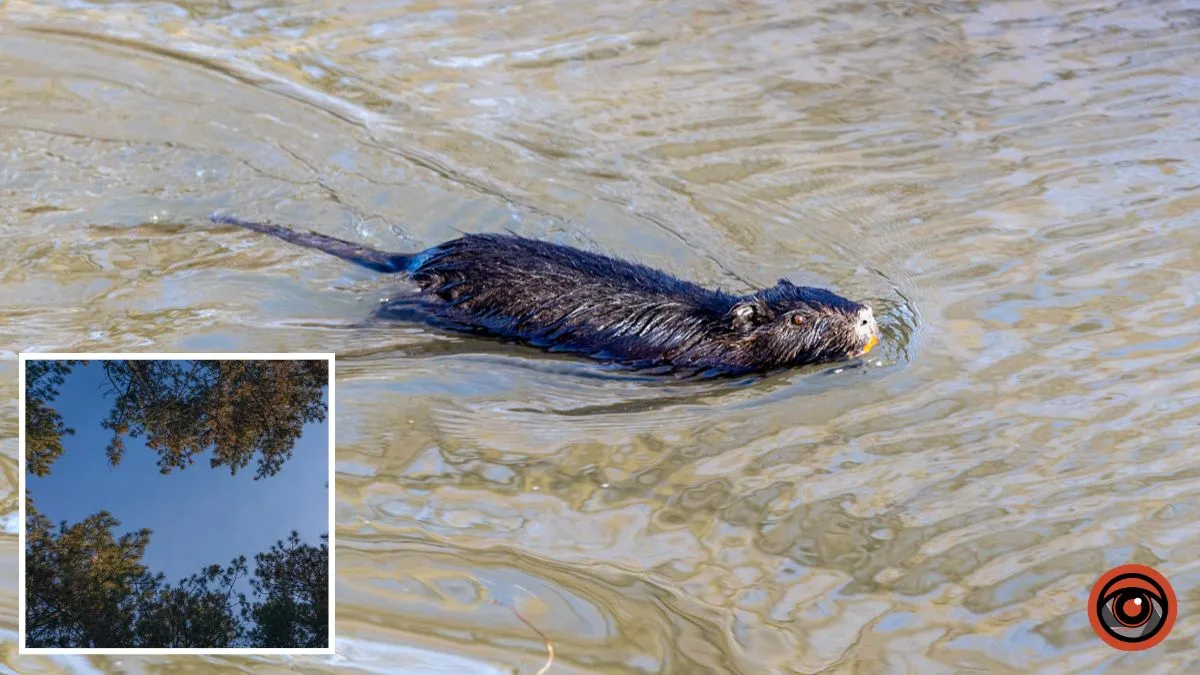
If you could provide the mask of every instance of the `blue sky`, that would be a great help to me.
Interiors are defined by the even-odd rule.
[[[328,491],[333,488],[328,471],[328,422],[306,424],[291,456],[276,475],[253,481],[258,456],[232,477],[227,467],[209,468],[207,451],[192,465],[163,476],[156,465],[157,457],[140,439],[126,439],[125,453],[118,467],[109,467],[105,451],[112,433],[99,426],[112,407],[101,363],[94,361],[85,367],[77,366],[65,380],[53,405],[76,434],[63,437],[64,452],[52,465],[50,475],[40,478],[27,473],[27,485],[38,509],[56,525],[64,519],[71,525],[102,509],[111,512],[121,523],[114,536],[146,527],[154,530],[143,561],[153,572],[163,571],[171,584],[214,563],[224,566],[235,556],[246,554],[249,571],[253,575],[253,556],[296,529],[305,543],[316,544],[328,527]],[[237,590],[250,594],[248,585]]]

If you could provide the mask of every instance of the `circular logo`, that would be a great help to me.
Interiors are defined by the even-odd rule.
[[[1145,650],[1159,644],[1170,632],[1174,625],[1177,613],[1176,597],[1173,589],[1164,576],[1151,567],[1135,564],[1126,564],[1113,568],[1100,577],[1091,590],[1088,606],[1088,614],[1091,625],[1100,638],[1116,649],[1127,651]]]

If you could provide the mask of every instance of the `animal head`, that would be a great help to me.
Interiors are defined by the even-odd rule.
[[[799,287],[782,278],[777,285],[742,298],[731,309],[727,317],[736,340],[763,359],[785,366],[857,357],[867,353],[879,340],[879,330],[871,308],[867,305],[851,301],[827,290],[810,287]]]

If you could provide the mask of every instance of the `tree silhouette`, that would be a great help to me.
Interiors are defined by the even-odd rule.
[[[245,629],[235,616],[234,609],[245,604],[245,595],[233,593],[236,581],[247,573],[245,555],[234,559],[227,569],[215,564],[177,583],[175,587],[161,585],[152,596],[141,600],[134,632],[141,646],[164,648],[221,648],[238,646],[245,634]]]
[[[158,455],[158,466],[163,474],[192,465],[196,455],[212,449],[211,467],[227,466],[234,475],[258,455],[255,480],[275,475],[290,456],[306,422],[324,422],[328,410],[322,394],[328,380],[328,364],[324,361],[276,360],[210,360],[188,361],[164,360],[117,360],[102,362],[114,403],[102,426],[113,433],[106,452],[111,466],[118,466],[124,455],[126,437],[145,437],[147,446]],[[56,398],[65,378],[77,361],[26,361],[26,446],[30,472],[42,477],[49,474],[51,465],[63,452],[61,437],[72,432],[49,404]]]
[[[325,646],[328,639],[328,536],[322,535],[319,547],[301,543],[297,532],[293,530],[286,542],[279,540],[269,551],[255,555],[256,571],[251,583],[256,594],[265,597],[263,601],[254,603],[245,609],[244,615],[254,626],[248,634],[253,644],[271,648],[292,646],[315,647]]]
[[[150,538],[150,531],[145,529],[113,539],[112,530],[120,524],[110,513],[101,511],[70,527],[63,521],[57,531],[29,500],[27,504],[26,575],[26,632],[28,646],[63,647],[122,647],[134,642],[134,621],[137,605],[153,591],[157,581],[140,562]]]
[[[146,529],[114,538],[112,532],[121,523],[104,510],[72,526],[63,522],[56,528],[28,501],[26,520],[26,643],[28,647],[95,648],[131,647],[135,648],[328,647],[328,535],[322,535],[320,546],[304,545],[296,532],[255,556],[254,603],[234,591],[237,581],[248,573],[246,556],[233,559],[228,567],[213,564],[172,586],[165,582],[163,573],[153,574],[140,562],[152,534]]]

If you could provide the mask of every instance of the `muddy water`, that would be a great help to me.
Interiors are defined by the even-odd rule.
[[[542,631],[555,649],[550,673],[1195,672],[1200,664],[1200,460],[1193,445],[1200,428],[1200,170],[1200,11],[1189,2],[525,2],[9,2],[0,10],[0,360],[4,465],[0,662],[21,672],[187,672],[536,673],[547,660]],[[16,653],[16,351],[337,351],[337,658],[19,657]],[[597,365],[413,328],[352,328],[394,284],[336,261],[204,221],[215,209],[271,218],[388,248],[419,248],[468,230],[509,230],[630,256],[706,284],[744,289],[786,277],[871,301],[884,324],[885,343],[859,368],[801,370],[756,382],[691,385],[634,378]],[[1103,570],[1130,560],[1154,565],[1172,580],[1182,609],[1166,643],[1140,655],[1113,651],[1093,635],[1084,612],[1088,590]]]

